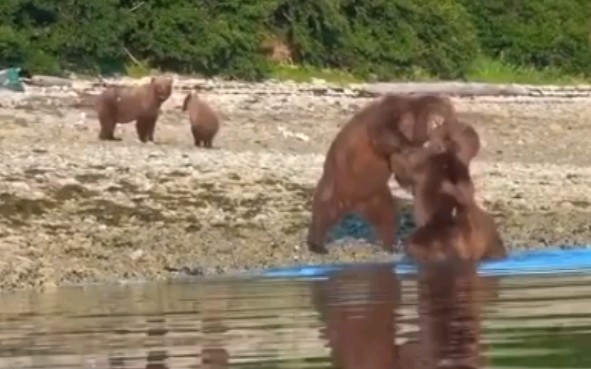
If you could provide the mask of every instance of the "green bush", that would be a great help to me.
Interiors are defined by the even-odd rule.
[[[591,51],[590,38],[591,2],[584,0],[461,0],[231,0],[103,0],[99,1],[47,0],[1,0],[0,5],[0,67],[21,65],[36,73],[60,74],[64,72],[101,73],[126,72],[139,75],[147,73],[152,69],[249,79],[261,79],[279,71],[285,75],[294,74],[294,70],[280,68],[264,56],[263,45],[270,35],[277,36],[291,51],[302,77],[315,71],[339,70],[345,77],[383,79],[469,78],[478,70],[493,78],[536,68],[546,72],[528,75],[547,78],[564,72],[583,76],[591,71]],[[139,59],[145,66],[133,66]]]
[[[6,67],[13,67],[22,64],[26,59],[29,40],[23,35],[16,31],[11,26],[3,25],[0,28],[0,62]]]
[[[69,70],[99,72],[101,64],[114,63],[122,60],[122,35],[126,28],[122,11],[119,7],[120,0],[108,0],[83,2],[40,0],[3,0],[6,1],[0,9],[0,23],[9,25],[18,35],[26,49],[20,62],[35,72],[56,74],[60,71]],[[8,60],[1,58],[0,63],[4,64]]]
[[[62,67],[71,70],[76,69],[91,72],[103,72],[106,66],[114,66],[119,69],[121,61],[126,57],[124,50],[124,41],[123,37],[127,29],[126,23],[128,15],[126,10],[119,7],[120,0],[101,0],[99,1],[64,1],[56,2],[56,16],[58,20],[50,36],[50,47],[60,56]]]
[[[10,26],[0,26],[0,66],[7,67],[13,67],[18,66],[41,73],[55,74],[59,74],[60,70],[59,64],[56,58],[35,47],[34,43],[25,35],[15,30]]]
[[[366,1],[346,0],[283,0],[274,13],[273,25],[288,36],[288,40],[294,47],[300,62],[311,66],[341,68],[363,75],[376,74],[380,79],[412,74],[421,71],[445,78],[462,77],[467,71],[473,58],[477,55],[478,47],[470,19],[464,8],[454,0],[370,0]]]
[[[493,83],[514,83],[537,84],[550,84],[554,83],[565,84],[574,84],[587,82],[585,76],[579,75],[569,75],[558,69],[553,67],[541,68],[535,68],[531,66],[522,66],[509,63],[500,59],[492,59],[488,57],[478,57],[471,66],[468,79],[473,81]]]
[[[538,68],[557,68],[569,73],[588,74],[591,70],[591,2],[587,0],[469,0],[462,0],[471,14],[484,52],[491,57],[498,58],[517,65],[528,65]]]
[[[259,48],[264,36],[265,22],[273,7],[275,0],[246,0],[237,2],[233,0],[200,0],[196,1],[170,0],[165,2],[154,2],[141,7],[134,15],[128,34],[130,45],[141,57],[149,60],[150,64],[164,69],[182,72],[198,72],[208,75],[222,75],[252,79],[262,78],[268,74],[268,66]]]

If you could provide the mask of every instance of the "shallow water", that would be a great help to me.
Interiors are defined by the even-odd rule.
[[[346,269],[321,280],[299,280],[271,279],[182,281],[166,284],[72,287],[44,293],[22,292],[0,295],[0,368],[282,368],[331,368],[335,367],[363,369],[400,368],[590,368],[589,344],[591,340],[591,275],[516,277],[479,277],[471,270],[433,270],[414,277],[397,278],[387,266],[366,266]]]

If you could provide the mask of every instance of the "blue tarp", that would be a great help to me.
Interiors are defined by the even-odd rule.
[[[479,264],[479,271],[480,275],[495,276],[506,276],[529,275],[575,273],[591,273],[591,248],[574,248],[570,249],[555,248],[551,249],[515,251],[510,253],[507,259],[496,261],[486,261]],[[336,264],[332,265],[305,265],[287,268],[279,268],[266,270],[262,273],[263,277],[298,278],[322,278],[333,272],[341,269],[349,264]],[[393,263],[393,269],[397,275],[412,275],[417,273],[416,265],[406,258]]]
[[[21,68],[16,67],[0,70],[0,88],[18,92],[24,92],[24,86],[20,79]]]

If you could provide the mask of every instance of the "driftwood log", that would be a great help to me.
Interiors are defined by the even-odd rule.
[[[59,86],[64,86],[68,87],[72,85],[72,80],[53,76],[35,75],[28,79],[23,79],[23,83],[24,82],[30,85],[42,87]]]
[[[461,97],[486,97],[511,98],[515,97],[538,98],[591,98],[591,85],[544,85],[498,84],[475,82],[452,81],[432,82],[391,82],[354,84],[347,86],[342,86],[325,83],[312,83],[302,84],[266,82],[252,83],[238,81],[208,80],[200,78],[182,78],[174,81],[174,90],[178,91],[203,90],[215,90],[225,94],[276,95],[285,95],[289,96],[300,95],[366,97],[375,97],[388,93],[411,94],[440,94]],[[49,87],[53,86],[81,90],[100,90],[109,86],[124,85],[134,85],[142,81],[129,78],[110,78],[106,79],[99,77],[94,81],[80,81],[51,76],[37,75],[29,79],[22,79],[27,85],[39,87]]]
[[[402,82],[400,83],[377,83],[366,86],[366,90],[371,93],[376,95],[380,95],[388,93],[403,94],[440,94],[457,96],[530,96],[536,92],[527,87],[518,85],[502,85],[472,82]]]

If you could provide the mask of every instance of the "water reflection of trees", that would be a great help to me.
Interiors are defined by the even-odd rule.
[[[440,368],[482,368],[484,364],[480,340],[481,308],[482,301],[489,300],[495,292],[495,280],[480,278],[472,266],[439,267],[421,270],[418,281],[418,301],[415,322],[420,328],[418,333],[400,333],[401,284],[393,272],[391,265],[348,269],[333,275],[327,280],[317,282],[313,289],[313,303],[326,327],[320,331],[330,348],[332,365],[343,369]]]

